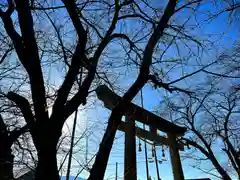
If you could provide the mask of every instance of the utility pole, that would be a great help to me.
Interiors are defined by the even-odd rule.
[[[86,145],[85,158],[86,164],[88,161],[88,134],[86,134]]]
[[[149,176],[149,171],[148,164],[148,160],[147,147],[146,139],[144,139],[144,146],[145,156],[146,166],[146,170],[147,180],[148,180]],[[145,131],[145,124],[143,124],[143,128]]]
[[[144,139],[144,146],[145,156],[146,166],[146,170],[147,180],[149,179],[149,174],[148,161],[147,146],[146,139]],[[143,97],[143,93],[141,88],[140,94],[141,92],[141,107],[144,108]],[[143,124],[143,128],[145,131],[145,124]]]
[[[75,113],[74,121],[73,123],[73,127],[71,141],[70,149],[69,154],[68,167],[67,169],[66,180],[70,180],[69,179],[71,168],[71,162],[73,149],[74,143],[75,129],[76,129],[77,117],[78,110],[76,110]]]
[[[158,180],[161,180],[159,173],[158,161],[156,151],[156,149],[155,142],[153,146],[154,150],[155,164],[156,164],[157,176]]]
[[[118,163],[116,161],[116,171],[115,180],[119,179],[118,178]]]

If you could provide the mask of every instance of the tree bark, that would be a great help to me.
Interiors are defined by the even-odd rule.
[[[35,177],[36,180],[59,180],[59,175],[57,165],[56,151],[54,149],[50,148],[49,148],[48,152],[43,153],[39,154],[38,153],[38,158],[39,158],[37,167]]]
[[[211,155],[210,154],[209,158],[212,163],[220,175],[222,176],[223,180],[231,180],[230,176],[227,174],[227,173],[219,163],[215,157]]]
[[[56,158],[57,150],[57,145],[59,138],[61,134],[58,135],[54,130],[54,129],[50,124],[46,124],[47,128],[45,128],[40,132],[38,132],[37,136],[37,140],[35,145],[38,152],[38,163],[35,175],[35,179],[38,180],[60,180],[59,175],[57,163],[57,156]]]
[[[124,105],[124,101],[127,102],[131,102],[138,92],[142,89],[149,79],[150,66],[152,62],[152,55],[155,47],[158,41],[163,34],[164,29],[165,29],[170,18],[174,14],[174,10],[176,6],[177,2],[176,0],[170,0],[168,3],[166,8],[157,26],[152,34],[149,39],[144,51],[143,55],[142,64],[141,62],[140,72],[136,80],[124,95],[119,102],[117,106],[113,109],[109,119],[108,126],[106,130],[103,138],[97,155],[93,166],[90,172],[90,176],[89,176],[88,180],[99,180],[104,178],[105,171],[111,150],[114,140],[115,135],[118,127],[121,122],[121,117],[124,115],[120,112],[124,112],[126,108]]]
[[[109,122],[102,141],[100,145],[99,150],[92,168],[90,172],[90,177],[89,175],[88,180],[103,180],[104,178],[105,171],[108,161],[110,152],[111,152],[112,147],[115,136],[119,123],[115,121],[115,119],[119,119],[119,114],[115,112],[115,114],[113,111],[112,115],[113,116],[109,118]]]
[[[196,148],[204,154],[211,162],[216,169],[223,179],[224,180],[231,180],[230,176],[228,174],[219,163],[210,147],[209,147],[204,139],[201,140],[205,142],[205,147],[206,145],[207,150],[202,147],[202,146],[195,142],[185,138],[183,139],[186,140],[187,144],[191,145]],[[202,135],[201,137],[203,138]]]
[[[1,141],[0,152],[0,179],[3,180],[9,180],[13,179],[13,162],[14,156],[12,154],[11,146],[6,146],[2,144],[2,142]]]

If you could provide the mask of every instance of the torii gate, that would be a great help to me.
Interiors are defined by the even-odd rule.
[[[118,128],[118,130],[125,132],[125,136],[124,173],[124,180],[137,180],[136,159],[136,146],[135,135],[136,135],[154,142],[168,146],[170,150],[170,154],[174,180],[184,180],[184,176],[180,159],[179,150],[183,150],[184,148],[182,144],[177,143],[176,138],[178,136],[183,136],[187,129],[174,124],[146,110],[132,103],[128,103],[127,105],[126,111],[124,114],[126,118],[125,122],[122,121]],[[107,86],[101,84],[96,90],[97,95],[100,100],[104,102],[105,107],[111,110],[116,106],[121,97],[116,94],[110,90]],[[135,120],[150,126],[150,132],[141,128],[135,127]],[[167,133],[167,138],[162,136],[157,135],[157,129],[163,132]]]

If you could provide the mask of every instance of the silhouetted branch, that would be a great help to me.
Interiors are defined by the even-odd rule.
[[[8,55],[13,49],[14,48],[11,48],[7,49],[3,55],[0,60],[0,64],[4,62],[4,61]]]
[[[7,128],[5,124],[1,114],[0,115],[0,134],[4,134],[7,133]]]
[[[8,134],[10,134],[9,137],[12,143],[12,144],[17,140],[19,136],[23,135],[24,133],[28,131],[28,125],[26,125],[20,128],[16,128],[12,131]]]
[[[24,49],[24,55],[23,59],[21,59],[23,65],[27,71],[29,76],[32,94],[33,103],[36,117],[36,119],[43,120],[43,121],[48,119],[48,114],[46,111],[47,107],[46,102],[46,98],[43,76],[40,61],[38,50],[37,42],[36,41],[35,34],[33,26],[33,20],[30,7],[29,2],[28,0],[15,0],[16,5],[16,9],[18,13],[19,22],[22,36],[22,45]]]
[[[74,0],[70,0],[68,1],[64,0],[63,2],[65,5],[69,15],[77,32],[78,36],[78,42],[74,53],[71,60],[71,64],[65,78],[63,83],[58,91],[58,95],[56,100],[53,106],[53,114],[51,118],[53,118],[58,113],[63,111],[63,107],[66,102],[71,89],[78,74],[81,66],[86,58],[85,55],[85,49],[87,41],[87,33],[83,27],[81,22],[79,18],[79,13],[81,13],[77,11],[77,7]]]
[[[100,146],[99,151],[96,157],[95,162],[90,172],[90,176],[89,176],[88,180],[94,180],[103,179],[105,172],[109,156],[112,146],[117,128],[121,121],[122,114],[120,114],[120,110],[124,110],[124,101],[131,101],[142,88],[148,80],[149,68],[152,62],[152,55],[155,47],[159,39],[163,34],[163,32],[170,18],[174,12],[175,7],[177,2],[174,0],[170,0],[168,3],[163,15],[158,23],[158,24],[150,38],[145,48],[141,65],[140,72],[136,80],[126,93],[124,95],[117,105],[113,110],[110,116],[107,128],[101,143]]]
[[[183,89],[176,87],[169,86],[169,83],[164,83],[160,80],[158,80],[156,76],[152,75],[149,75],[149,81],[150,79],[153,83],[155,88],[163,88],[171,93],[175,91],[183,92],[188,94],[193,93],[193,92]]]
[[[28,100],[21,96],[13,92],[10,92],[7,94],[7,98],[12,101],[16,103],[16,104],[20,109],[26,122],[27,122],[27,126],[29,127],[31,133],[34,133],[31,135],[34,135],[35,121],[35,119],[32,113],[30,104],[29,104]]]

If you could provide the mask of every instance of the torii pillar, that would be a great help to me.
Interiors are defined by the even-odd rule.
[[[175,180],[184,180],[184,175],[181,163],[180,155],[179,154],[179,150],[177,146],[176,136],[172,134],[168,133],[168,137],[170,144],[169,143],[169,148],[171,160],[172,168],[174,179]]]
[[[127,180],[137,180],[137,176],[136,159],[136,145],[135,126],[135,120],[130,117],[131,116],[126,116],[126,117],[125,121],[128,128],[128,129],[125,133],[125,138],[124,157],[124,179]]]

